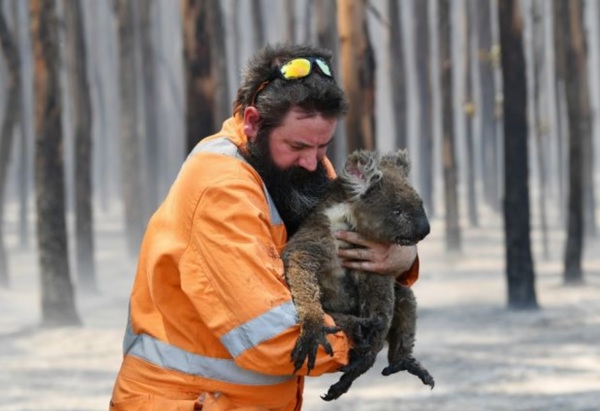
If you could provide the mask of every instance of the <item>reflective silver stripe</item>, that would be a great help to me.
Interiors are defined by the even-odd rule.
[[[289,301],[272,309],[261,315],[237,327],[221,337],[221,342],[227,349],[233,357],[236,357],[246,350],[253,347],[270,338],[284,331],[297,323],[297,312],[294,303]]]
[[[240,155],[237,146],[226,137],[222,137],[206,141],[202,141],[194,147],[194,148],[188,155],[187,159],[189,159],[196,154],[206,152],[221,154],[236,158],[247,163],[245,159]],[[263,182],[263,189],[266,195],[269,208],[269,212],[271,217],[271,224],[276,225],[281,225],[283,222],[271,196]]]
[[[239,154],[237,146],[226,137],[221,137],[214,139],[208,140],[204,140],[195,146],[188,156],[188,158],[198,153],[205,152],[215,153],[220,154],[226,155],[232,157],[238,158],[243,161],[245,161],[243,157]]]
[[[274,385],[288,381],[295,376],[273,376],[259,373],[241,368],[232,359],[225,359],[213,358],[191,353],[172,345],[166,343],[146,334],[135,335],[128,323],[125,339],[125,344],[128,348],[125,354],[132,355],[156,365],[162,368],[169,369],[209,379],[228,383],[257,386]]]

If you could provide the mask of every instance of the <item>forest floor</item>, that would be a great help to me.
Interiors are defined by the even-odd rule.
[[[592,411],[600,410],[600,241],[587,242],[584,258],[585,285],[564,287],[561,272],[564,236],[556,229],[550,232],[550,259],[542,259],[539,250],[539,233],[533,236],[538,310],[516,311],[507,309],[502,224],[497,215],[482,219],[484,227],[463,229],[463,253],[445,253],[443,220],[433,219],[431,235],[420,244],[421,278],[413,288],[420,304],[415,355],[436,379],[435,389],[431,390],[406,373],[383,377],[380,372],[386,364],[385,349],[379,356],[375,367],[356,381],[349,392],[333,403],[324,402],[319,398],[340,374],[307,379],[304,410],[505,411],[529,410]],[[9,207],[6,233],[12,284],[10,290],[0,290],[0,411],[59,410],[106,410],[115,376],[121,361],[122,338],[126,319],[128,298],[136,263],[125,256],[119,213],[102,214],[96,224],[97,267],[100,293],[93,296],[78,296],[76,303],[84,326],[53,329],[39,328],[39,279],[36,253],[18,246],[14,208]]]

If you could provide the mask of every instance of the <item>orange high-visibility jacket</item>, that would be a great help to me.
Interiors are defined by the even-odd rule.
[[[226,120],[220,132],[201,141],[187,158],[165,200],[150,220],[141,247],[137,272],[130,301],[128,324],[124,341],[124,359],[112,393],[111,410],[191,410],[203,404],[203,410],[300,410],[305,367],[294,376],[290,356],[300,331],[291,294],[286,284],[280,255],[286,243],[285,227],[259,175],[239,154],[238,148],[247,142],[238,117]],[[331,357],[320,347],[312,376],[334,371],[347,362],[349,341],[343,332],[327,336],[335,354]],[[412,284],[419,272],[416,263],[407,282]],[[333,325],[332,319],[327,315],[324,322]]]

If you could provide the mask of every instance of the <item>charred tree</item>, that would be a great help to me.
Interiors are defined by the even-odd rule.
[[[434,217],[435,209],[434,201],[433,154],[434,147],[433,130],[433,108],[430,53],[429,6],[429,1],[416,1],[414,5],[416,32],[415,41],[416,51],[417,77],[419,101],[419,160],[420,190],[425,207],[430,218]]]
[[[252,23],[251,27],[254,34],[255,46],[256,49],[259,49],[266,45],[266,36],[264,27],[265,27],[263,18],[262,1],[260,0],[251,0],[251,13]]]
[[[63,155],[62,151],[61,94],[59,83],[58,19],[54,0],[30,0],[32,39],[34,50],[35,68],[34,79],[36,115],[36,138],[35,171],[36,193],[37,231],[41,284],[42,326],[54,326],[79,325],[80,321],[76,311],[73,286],[70,279],[65,214],[65,196]]]
[[[158,88],[155,81],[157,73],[156,58],[157,51],[153,37],[153,6],[158,5],[151,1],[139,1],[140,32],[142,64],[141,72],[143,88],[143,97],[142,101],[144,117],[144,142],[143,146],[145,150],[144,173],[147,182],[145,186],[148,197],[144,205],[144,219],[148,218],[159,202],[159,183],[161,174],[166,171],[163,163],[163,159],[160,155],[158,130],[159,126]]]
[[[295,13],[294,8],[295,0],[285,0],[285,7],[286,29],[286,41],[291,44],[295,43]]]
[[[338,37],[338,30],[336,16],[336,2],[325,0],[316,0],[314,5],[316,18],[316,33],[317,43],[322,47],[331,50],[333,55],[332,62],[335,72],[339,74],[339,60]],[[340,127],[336,128],[335,136],[328,151],[330,158],[336,167],[340,167],[344,164],[346,157],[343,146]]]
[[[218,126],[232,112],[227,102],[227,92],[226,71],[224,35],[219,1],[184,0],[182,13],[184,44],[184,63],[186,90],[186,121],[187,147],[190,152],[201,138],[213,134]]]
[[[370,43],[367,25],[365,3],[361,1],[345,0],[338,0],[338,21],[342,78],[343,87],[348,95],[350,106],[346,120],[346,129],[347,147],[348,153],[361,148],[371,150],[375,148],[375,121],[374,114],[375,92],[375,63],[374,52]]]
[[[567,222],[567,237],[564,261],[564,282],[568,284],[579,283],[583,281],[582,258],[584,239],[584,167],[586,144],[586,135],[589,131],[586,111],[589,106],[589,97],[586,90],[587,84],[586,55],[582,16],[582,4],[580,0],[570,0],[566,2],[560,2],[555,6],[559,7],[558,13],[560,20],[556,22],[562,27],[565,49],[565,57],[566,81],[569,140],[568,151],[568,199]]]
[[[533,309],[538,308],[535,291],[535,277],[531,252],[530,232],[528,170],[526,71],[523,43],[523,24],[518,1],[510,0],[499,0],[499,19],[504,100],[503,107],[504,114],[505,170],[505,183],[504,216],[506,251],[506,264],[508,287],[508,307],[518,309]]]
[[[446,249],[453,252],[462,250],[461,239],[461,233],[459,220],[458,189],[458,176],[456,158],[453,112],[453,93],[452,70],[451,41],[450,10],[450,0],[439,0],[439,42],[442,108],[442,146],[444,184],[446,239]]]
[[[94,258],[94,247],[91,172],[92,164],[92,114],[90,90],[87,69],[87,51],[85,45],[84,25],[82,11],[82,3],[76,0],[69,0],[64,3],[67,32],[69,66],[71,80],[73,84],[71,88],[74,125],[75,155],[75,236],[78,285],[82,291],[90,293],[97,292]]]
[[[137,255],[142,238],[145,224],[143,207],[140,206],[140,199],[145,199],[142,188],[140,170],[141,169],[140,142],[138,127],[138,107],[136,72],[134,32],[134,11],[135,3],[131,0],[116,0],[115,4],[118,23],[120,115],[120,144],[122,184],[127,249],[131,257]]]
[[[5,197],[4,199],[9,163],[13,144],[15,127],[20,114],[19,111],[21,103],[20,98],[21,80],[20,69],[20,59],[14,38],[6,22],[3,10],[3,1],[0,0],[0,44],[2,51],[8,70],[8,86],[5,95],[7,96],[6,100],[4,113],[0,133],[0,287],[5,288],[9,287],[10,281],[8,259],[4,242],[4,215]]]
[[[465,37],[465,71],[464,75],[465,93],[464,109],[466,124],[466,147],[467,151],[466,155],[467,165],[467,205],[469,222],[471,226],[476,227],[479,225],[476,193],[476,186],[477,182],[475,176],[476,172],[475,155],[474,128],[476,109],[472,83],[472,70],[471,66],[472,46],[472,39],[473,33],[472,26],[475,21],[475,7],[474,0],[469,0],[467,4],[467,9],[465,19],[466,32]]]
[[[388,0],[387,4],[388,16],[390,22],[389,26],[390,36],[389,46],[391,87],[392,87],[393,113],[395,124],[395,146],[398,148],[408,148],[407,100],[405,58],[405,53],[403,45],[402,25],[402,8],[399,0]]]

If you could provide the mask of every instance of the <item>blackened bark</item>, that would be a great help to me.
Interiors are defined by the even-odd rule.
[[[569,2],[559,2],[558,6],[561,20],[557,23],[561,25],[563,30],[565,51],[565,71],[570,74],[566,76],[567,106],[569,128],[568,169],[568,193],[567,238],[564,262],[564,283],[578,283],[583,281],[582,258],[584,235],[584,199],[583,188],[584,166],[583,162],[584,156],[585,133],[588,132],[584,112],[586,103],[587,93],[583,90],[584,80],[587,76],[585,50],[582,22],[582,10],[580,0],[569,0]]]
[[[408,138],[407,107],[406,103],[407,97],[406,85],[405,54],[403,43],[402,26],[402,8],[398,0],[388,0],[388,17],[390,21],[389,29],[390,33],[389,50],[390,62],[389,66],[391,80],[393,108],[393,115],[395,123],[395,146],[398,148],[408,148]],[[417,150],[413,151],[416,155]]]
[[[459,220],[459,211],[457,190],[458,182],[458,176],[456,159],[453,113],[453,95],[450,16],[450,0],[439,0],[439,44],[442,97],[442,131],[443,135],[442,142],[443,169],[444,179],[444,192],[446,212],[445,216],[446,230],[446,250],[451,251],[461,251],[461,234]]]
[[[188,149],[191,150],[200,139],[215,132],[223,121],[231,115],[231,107],[228,94],[227,65],[225,54],[225,34],[220,1],[214,0],[207,2],[195,0],[186,0],[183,11],[184,25],[184,59],[187,90],[187,108],[186,117]]]
[[[466,144],[467,154],[466,158],[467,162],[467,200],[469,223],[474,227],[478,227],[478,212],[476,195],[475,160],[475,156],[474,127],[476,111],[474,95],[473,95],[471,62],[472,50],[472,27],[475,22],[474,0],[469,0],[467,4],[466,21],[465,60],[465,74],[464,78],[465,84],[465,97],[464,106],[466,125]]]
[[[10,159],[10,153],[12,152],[14,129],[19,115],[21,79],[20,72],[20,61],[18,51],[13,37],[6,23],[3,11],[3,1],[0,0],[0,44],[8,70],[8,88],[6,92],[7,97],[0,134],[0,287],[8,288],[10,283],[8,259],[4,242],[4,196]]]
[[[433,153],[433,109],[430,54],[429,1],[418,1],[414,3],[415,11],[416,36],[415,41],[416,48],[417,76],[419,100],[419,149],[420,153],[418,166],[420,171],[421,187],[420,192],[429,217],[433,217],[435,212],[433,166],[434,162]]]
[[[69,47],[70,73],[72,84],[70,88],[72,92],[75,146],[75,231],[77,274],[79,288],[85,292],[92,293],[97,291],[94,257],[94,248],[91,175],[92,164],[92,115],[90,89],[87,70],[87,56],[81,3],[77,0],[67,0],[65,4],[65,12],[67,32]]]
[[[159,148],[159,129],[158,90],[155,82],[156,74],[156,55],[155,44],[152,37],[153,29],[152,7],[157,3],[150,1],[142,1],[138,3],[140,10],[141,47],[143,64],[141,72],[142,77],[144,98],[142,102],[143,106],[145,130],[144,140],[145,156],[144,168],[147,184],[145,184],[148,197],[148,203],[145,208],[145,218],[150,216],[153,210],[157,207],[160,200],[159,195],[159,184],[161,173],[165,171]]]
[[[118,21],[119,55],[120,121],[120,145],[122,184],[127,250],[130,256],[137,255],[143,234],[144,228],[144,210],[140,203],[143,196],[141,181],[140,139],[138,133],[137,97],[136,80],[135,76],[136,70],[133,28],[134,28],[134,3],[130,0],[116,0],[115,4]]]
[[[338,29],[336,15],[336,3],[328,0],[320,0],[315,3],[316,26],[317,44],[323,47],[331,50],[333,55],[332,60],[335,73],[339,72],[339,64]],[[333,141],[328,150],[328,155],[336,168],[340,167],[344,164],[346,157],[344,150],[342,149],[343,145],[341,133],[341,128],[337,127]]]
[[[510,308],[523,309],[538,308],[535,291],[535,277],[531,252],[530,235],[528,172],[527,120],[526,70],[522,39],[523,35],[522,21],[517,0],[499,0],[499,15],[501,46],[501,54],[504,97],[503,107],[504,115],[505,167],[505,189],[504,214],[506,253],[506,263],[508,286],[508,304]]]
[[[32,16],[32,36],[34,48],[35,70],[36,140],[35,169],[38,246],[41,278],[42,325],[50,326],[76,325],[80,323],[75,307],[74,292],[70,277],[65,216],[65,198],[62,145],[61,100],[61,90],[59,84],[58,22],[54,0],[30,0],[30,9]]]
[[[346,130],[347,148],[349,152],[362,148],[371,150],[375,148],[375,121],[374,116],[375,64],[374,53],[370,42],[367,28],[365,3],[348,0],[339,0],[338,5],[338,25],[340,36],[340,50],[342,73],[342,82],[349,99],[350,107],[346,120]]]
[[[262,48],[266,43],[265,27],[264,23],[262,7],[262,0],[251,0],[251,9],[252,27],[252,31],[254,34],[255,44],[255,48],[258,49]]]

